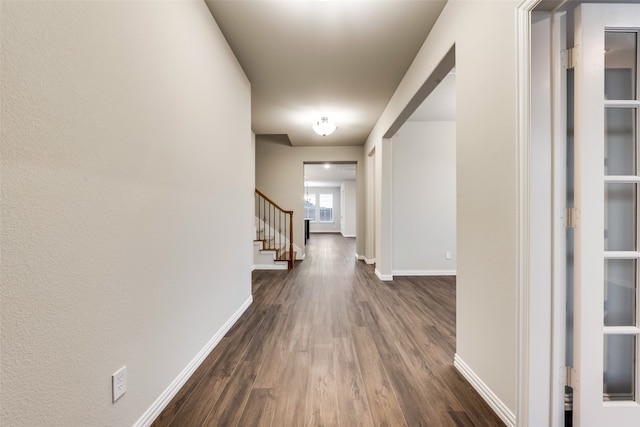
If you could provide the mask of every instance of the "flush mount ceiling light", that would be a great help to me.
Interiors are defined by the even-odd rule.
[[[313,130],[319,135],[324,136],[330,135],[332,133],[336,130],[336,125],[329,122],[327,117],[323,117],[312,126]]]

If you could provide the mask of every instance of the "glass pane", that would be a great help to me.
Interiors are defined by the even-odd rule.
[[[319,208],[320,222],[333,222],[333,194],[319,194]]]
[[[635,364],[636,356],[636,335],[606,335],[604,339],[604,376],[603,399],[606,401],[634,401],[636,392],[635,388],[636,378]]]
[[[637,33],[633,32],[605,32],[605,99],[612,100],[624,100],[637,99],[636,95]]]
[[[305,196],[304,207],[305,219],[312,220],[310,221],[315,221],[315,213],[316,211],[315,206],[316,200],[316,196],[317,195],[313,194],[311,195],[307,195]]]
[[[565,366],[574,366],[574,286],[574,249],[575,245],[574,241],[575,233],[573,228],[566,228],[566,308],[565,325],[566,329],[565,340]],[[566,148],[567,164],[565,177],[566,181],[566,207],[571,208],[575,207],[574,194],[574,176],[575,178],[574,158],[574,70],[569,68],[566,72],[567,82],[567,88],[566,129],[567,133],[566,144]]]
[[[636,184],[622,183],[610,183],[605,186],[605,250],[610,251],[636,251],[636,230],[637,218],[636,205],[637,193]]]
[[[605,113],[606,139],[605,137],[605,175],[636,175],[637,167],[636,142],[636,109],[608,108]]]
[[[605,326],[636,326],[636,307],[637,303],[636,296],[637,281],[636,271],[637,261],[634,259],[611,259],[605,260],[604,319]]]

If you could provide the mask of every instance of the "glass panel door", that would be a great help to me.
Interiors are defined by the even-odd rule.
[[[640,21],[640,4],[583,4],[575,9],[576,78],[575,89],[575,198],[580,220],[575,232],[575,306],[574,365],[577,371],[578,381],[574,388],[574,424],[578,426],[640,426],[640,399],[638,393],[638,360],[640,334],[638,294],[639,264],[639,201],[640,175],[638,171],[638,125],[640,105],[638,94],[638,61]]]
[[[604,188],[605,228],[604,240],[605,260],[604,301],[603,402],[620,401],[637,402],[636,390],[637,328],[638,265],[635,254],[638,248],[638,182],[637,165],[638,141],[636,127],[638,116],[638,105],[632,102],[638,100],[637,82],[638,30],[610,28],[604,30],[604,73],[605,113]]]

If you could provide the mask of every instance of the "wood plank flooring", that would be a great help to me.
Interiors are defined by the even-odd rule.
[[[306,259],[290,271],[257,271],[253,273],[254,303],[220,342],[154,423],[153,426],[280,426],[498,426],[504,425],[452,365],[455,348],[455,279],[451,277],[413,277],[397,278],[392,282],[382,282],[375,276],[373,267],[354,259],[355,240],[332,234],[314,234],[308,242]]]

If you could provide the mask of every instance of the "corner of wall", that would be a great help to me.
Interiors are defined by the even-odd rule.
[[[457,354],[454,355],[454,365],[461,374],[480,395],[507,426],[512,427],[516,427],[516,416],[508,407],[482,380]]]

